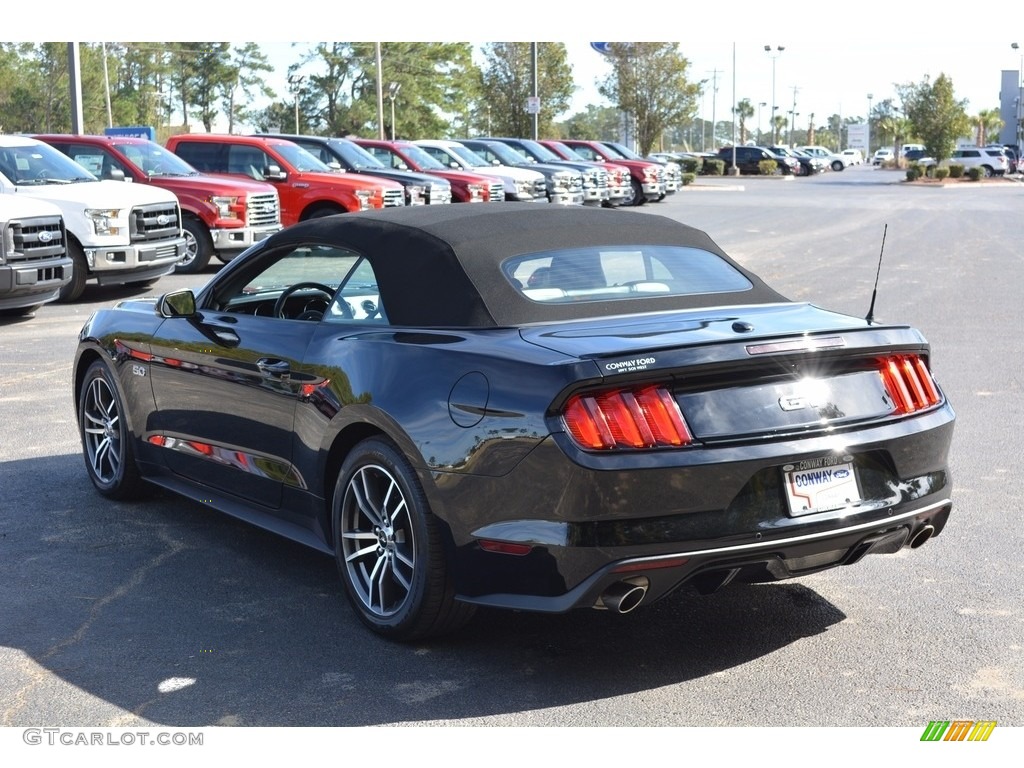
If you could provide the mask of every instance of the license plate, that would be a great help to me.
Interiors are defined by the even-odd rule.
[[[812,468],[791,468],[791,464],[784,468],[784,482],[791,516],[798,516],[840,508],[860,501],[861,497],[853,462],[847,462],[826,466],[820,466]]]

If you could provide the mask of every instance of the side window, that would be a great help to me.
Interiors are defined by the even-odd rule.
[[[214,298],[214,307],[221,311],[290,320],[340,322],[387,322],[374,273],[370,264],[361,254],[345,248],[316,244],[293,246],[265,255],[225,286]]]
[[[177,144],[172,152],[202,172],[216,172],[223,173],[228,169],[223,161],[223,146],[213,143],[191,142],[185,141]]]
[[[105,153],[101,150],[94,147],[78,145],[72,145],[66,154],[73,160],[84,167],[98,178],[106,178],[110,178],[109,174],[105,177],[103,176],[104,166],[104,159]],[[109,162],[107,166],[109,169]]]
[[[450,159],[447,154],[442,149],[426,146],[428,147],[422,147],[425,151],[441,163],[446,168],[450,167]]]
[[[264,152],[258,148],[242,145],[230,145],[228,149],[227,172],[242,174],[259,181],[265,180],[265,172],[271,162]]]

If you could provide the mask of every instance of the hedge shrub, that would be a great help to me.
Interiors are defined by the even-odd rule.
[[[758,162],[759,174],[762,175],[775,175],[778,170],[778,163],[773,160],[762,160]]]
[[[945,166],[941,167],[936,167],[934,175],[936,179],[941,181],[945,179],[950,176],[950,168]]]
[[[964,176],[965,167],[961,164],[949,164],[949,177],[952,179],[958,179]]]

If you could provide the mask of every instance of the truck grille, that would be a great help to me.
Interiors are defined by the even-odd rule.
[[[275,192],[266,194],[248,194],[247,199],[247,206],[248,226],[259,226],[280,225],[280,210],[279,197]]]
[[[11,262],[25,262],[48,259],[64,255],[66,239],[62,218],[58,216],[42,216],[11,221],[10,225],[12,230],[14,249],[13,253],[6,254],[6,261]]]
[[[383,202],[383,207],[401,207],[405,206],[405,195],[403,187],[398,189],[388,189],[384,191]]]
[[[146,242],[180,237],[181,229],[181,219],[179,205],[175,203],[161,203],[138,206],[132,209],[130,220],[131,242]]]
[[[547,198],[547,183],[546,179],[542,178],[534,182],[533,187],[533,195],[537,198]]]
[[[450,186],[443,186],[432,183],[429,187],[428,198],[427,202],[432,205],[441,204],[450,204],[452,199],[451,190]]]
[[[489,183],[489,196],[488,198],[489,202],[503,202],[505,199],[505,193],[503,181],[497,180]]]

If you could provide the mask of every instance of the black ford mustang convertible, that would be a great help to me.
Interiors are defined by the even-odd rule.
[[[931,373],[929,344],[915,328],[850,317],[784,298],[727,256],[705,233],[659,216],[597,208],[464,206],[394,209],[321,218],[286,228],[231,262],[198,293],[180,291],[99,311],[82,328],[72,380],[87,470],[100,494],[129,499],[155,484],[335,556],[347,597],[364,624],[388,638],[414,639],[452,631],[466,621],[477,604],[555,613],[585,606],[624,614],[687,585],[708,594],[732,581],[757,582],[794,577],[919,545],[942,531],[952,506],[947,458],[955,415]]]

